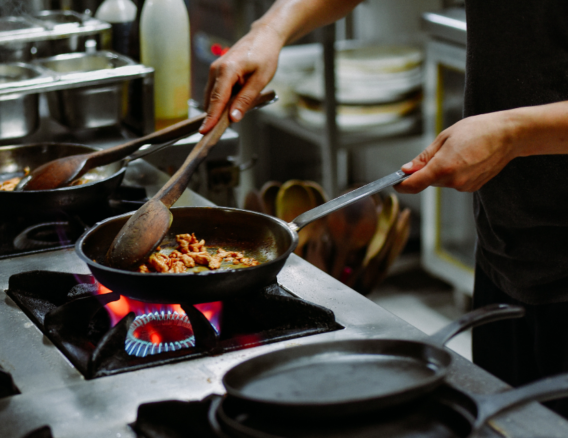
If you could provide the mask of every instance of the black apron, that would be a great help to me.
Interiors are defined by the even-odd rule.
[[[568,301],[568,154],[515,158],[495,177],[474,194],[474,206],[478,235],[477,262],[498,287],[512,297],[526,303],[538,304]],[[568,100],[568,0],[466,0],[466,11],[468,28],[466,86],[464,115],[469,116],[526,106],[538,105]]]

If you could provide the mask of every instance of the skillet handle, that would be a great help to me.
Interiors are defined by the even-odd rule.
[[[308,224],[337,210],[347,206],[363,198],[376,193],[384,189],[399,183],[411,176],[399,170],[364,186],[336,198],[308,211],[298,216],[291,222],[287,225],[294,231],[298,231]]]
[[[524,307],[505,304],[493,304],[478,309],[468,313],[444,327],[429,337],[429,341],[433,344],[440,346],[444,345],[451,339],[458,334],[470,328],[487,323],[507,319],[524,317],[525,311]]]
[[[470,396],[476,403],[478,407],[478,413],[477,418],[473,426],[473,431],[478,431],[485,423],[488,420],[499,413],[509,408],[533,401],[543,402],[568,396],[568,373],[564,373],[556,376],[543,379],[537,381],[502,393],[485,395],[476,395],[470,394]]]

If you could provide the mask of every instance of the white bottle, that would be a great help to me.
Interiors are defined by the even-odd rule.
[[[125,55],[129,55],[129,48],[130,32],[133,24],[136,18],[137,6],[130,0],[105,0],[96,11],[95,17],[103,21],[110,23],[112,27],[112,49],[117,52]]]
[[[160,129],[188,117],[188,102],[190,95],[190,44],[189,21],[187,9],[183,0],[146,0],[142,9],[140,24],[141,63],[154,68],[154,86],[156,129]]]

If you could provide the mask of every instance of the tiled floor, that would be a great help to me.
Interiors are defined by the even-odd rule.
[[[461,313],[454,304],[452,287],[446,283],[429,275],[418,266],[414,266],[409,269],[404,269],[390,276],[370,294],[366,297],[428,334],[432,334],[445,325],[459,317]],[[453,339],[446,345],[467,359],[471,361],[471,332],[467,330]]]

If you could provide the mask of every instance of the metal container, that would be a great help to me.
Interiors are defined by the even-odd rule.
[[[29,61],[32,56],[31,50],[33,46],[33,43],[29,41],[21,41],[15,40],[4,44],[0,44],[0,62],[20,62]],[[0,17],[0,33],[15,35],[22,35],[40,31],[42,27],[27,20],[21,17]]]
[[[59,54],[80,51],[85,51],[85,41],[95,40],[99,46],[108,39],[111,29],[111,25],[88,15],[67,10],[63,11],[36,11],[34,7],[28,8],[22,6],[12,12],[20,14],[30,9],[34,12],[18,16],[6,16],[0,17],[0,62],[24,62],[34,58],[52,56]],[[0,0],[0,9],[3,6]]]
[[[18,92],[11,94],[4,94],[0,95],[0,140],[15,139],[27,136],[32,133],[38,128],[39,124],[38,94],[23,94]],[[42,72],[33,66],[20,63],[8,63],[4,64],[0,64],[0,88],[23,85],[42,75]]]
[[[127,82],[114,80],[110,82],[89,86],[70,88],[46,93],[50,115],[60,123],[72,129],[88,129],[114,125],[120,123],[125,112]],[[40,65],[54,72],[62,78],[80,74],[85,78],[99,76],[104,80],[105,70],[115,69],[136,64],[129,59],[110,52],[96,52],[92,53],[78,53],[61,55],[37,61]]]
[[[83,25],[85,21],[91,19],[73,11],[48,10],[37,13],[33,18],[42,24],[45,29],[67,35],[66,37],[52,39],[35,42],[36,54],[36,58],[43,58],[68,53],[87,51],[87,40],[97,47],[101,47],[102,41],[102,33],[90,34],[85,35],[77,32]]]

